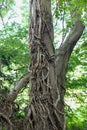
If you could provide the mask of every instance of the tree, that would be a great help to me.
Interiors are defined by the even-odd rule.
[[[64,100],[65,88],[64,86],[67,68],[68,63],[69,59],[74,47],[81,36],[83,32],[84,28],[83,22],[81,21],[80,14],[78,14],[75,10],[75,14],[71,17],[75,17],[74,25],[73,26],[69,34],[66,38],[61,44],[56,55],[55,50],[53,43],[54,39],[53,22],[52,23],[51,5],[51,0],[47,1],[47,0],[38,0],[33,1],[31,0],[30,3],[30,19],[29,38],[29,42],[31,59],[29,67],[29,74],[22,78],[15,88],[7,95],[6,104],[6,110],[8,106],[8,102],[12,109],[8,109],[8,112],[4,112],[0,113],[0,116],[4,118],[10,126],[11,127],[7,129],[12,129],[12,124],[9,118],[13,111],[13,108],[12,103],[15,99],[17,95],[23,84],[24,84],[29,81],[28,80],[29,78],[31,88],[30,91],[30,101],[29,105],[27,109],[25,121],[21,121],[24,122],[24,127],[26,128],[19,127],[19,128],[20,129],[31,130],[65,130],[66,123],[65,123]],[[18,126],[17,128],[13,129],[18,129]]]
[[[31,101],[29,105],[28,113],[27,117],[28,121],[28,124],[26,129],[37,130],[47,130],[45,129],[54,130],[65,130],[65,122],[64,103],[64,98],[65,90],[64,85],[66,72],[68,61],[74,47],[81,36],[83,32],[84,28],[84,26],[78,14],[75,23],[70,33],[67,37],[65,41],[60,45],[57,55],[55,55],[55,51],[53,45],[53,27],[52,22],[51,5],[51,1],[42,0],[40,1],[30,1],[30,29],[29,33],[30,41],[29,43],[31,52],[31,60],[29,70],[30,68],[30,78],[31,88],[30,93]]]

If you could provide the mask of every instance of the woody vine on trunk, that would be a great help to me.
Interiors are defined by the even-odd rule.
[[[65,123],[64,102],[64,98],[65,90],[64,86],[66,71],[68,61],[72,51],[75,45],[79,39],[82,34],[84,27],[82,23],[78,17],[69,35],[64,42],[60,46],[57,55],[55,54],[55,50],[53,44],[53,37],[54,37],[52,20],[51,7],[51,0],[31,0],[30,3],[30,19],[29,38],[29,42],[31,57],[30,68],[29,66],[30,72],[30,83],[31,87],[30,94],[31,101],[30,102],[26,120],[28,121],[27,128],[25,129],[30,130],[65,130]]]
[[[66,71],[69,59],[74,47],[81,36],[84,30],[84,26],[82,21],[81,20],[80,15],[75,15],[76,20],[75,18],[74,24],[68,36],[64,40],[61,44],[59,48],[57,53],[55,53],[55,49],[53,44],[54,40],[54,36],[53,25],[51,10],[51,0],[30,0],[30,20],[29,35],[30,57],[29,73],[22,77],[13,89],[6,97],[1,99],[2,103],[0,106],[0,108],[1,130],[3,127],[4,122],[6,127],[6,129],[15,130],[23,129],[24,130],[65,130],[66,125],[64,107],[64,101],[65,89],[64,85],[66,73]],[[25,119],[16,121],[11,119],[14,114],[14,108],[18,109],[14,102],[18,94],[22,87],[28,83],[29,82],[30,84],[30,90],[29,97],[30,95],[30,100]]]

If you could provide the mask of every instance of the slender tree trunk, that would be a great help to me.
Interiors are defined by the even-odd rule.
[[[27,126],[26,130],[64,130],[65,124],[64,104],[64,92],[65,94],[64,83],[65,77],[64,72],[57,74],[56,70],[55,57],[56,59],[53,44],[53,36],[54,38],[53,29],[52,19],[51,8],[51,1],[49,0],[31,0],[30,5],[30,27],[29,32],[30,42],[29,42],[31,53],[31,59],[30,68],[29,68],[31,72],[30,79],[31,90],[30,91],[30,97],[31,99],[26,120],[29,122],[24,126]]]

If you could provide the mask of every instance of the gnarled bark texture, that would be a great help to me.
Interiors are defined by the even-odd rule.
[[[53,44],[54,38],[54,34],[52,21],[51,6],[51,0],[30,0],[30,20],[29,37],[30,41],[29,42],[31,57],[30,68],[29,66],[30,72],[26,76],[22,78],[10,93],[4,98],[0,99],[0,129],[2,130],[3,128],[3,123],[4,125],[4,129],[8,130],[61,130],[65,130],[65,125],[66,125],[65,121],[64,102],[64,98],[65,90],[64,85],[66,72],[68,61],[74,47],[81,36],[83,32],[84,28],[83,24],[79,17],[77,17],[76,21],[70,33],[64,41],[60,46],[57,55],[55,54],[55,50]],[[28,107],[27,110],[25,121],[23,120],[19,120],[15,121],[13,117],[14,113],[14,109],[18,109],[14,102],[19,92],[23,86],[24,85],[28,82],[28,78],[29,79],[31,88],[30,93],[30,102]]]
[[[31,72],[30,77],[30,82],[31,88],[30,93],[31,101],[28,110],[25,125],[25,129],[28,130],[65,130],[65,124],[64,103],[64,97],[65,91],[64,84],[66,71],[68,60],[73,49],[73,48],[80,37],[81,36],[84,29],[84,26],[83,26],[81,21],[77,20],[74,27],[69,35],[59,48],[59,50],[57,56],[55,56],[55,53],[53,45],[53,35],[54,37],[53,30],[52,18],[51,9],[51,0],[31,0],[30,3],[30,24],[29,35],[30,39],[29,44],[31,52],[31,59],[30,68],[29,68]],[[80,27],[80,28],[77,27],[81,26]]]
[[[29,122],[26,129],[29,130],[63,130],[65,125],[64,103],[63,99],[65,91],[64,87],[60,74],[57,76],[55,60],[55,58],[54,53],[55,55],[53,44],[53,35],[54,37],[53,30],[52,18],[51,9],[51,1],[47,0],[35,0],[30,2],[30,21],[31,19],[30,26],[29,35],[30,39],[29,46],[30,44],[31,54],[31,58],[30,69],[31,73],[30,77],[31,87],[30,95],[31,99],[31,103],[30,103],[27,117],[27,121]]]

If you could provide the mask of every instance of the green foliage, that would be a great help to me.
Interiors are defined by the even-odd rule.
[[[26,26],[27,29],[29,25],[28,26],[29,22],[28,23],[29,19],[29,1],[25,0],[22,0],[23,3],[20,9],[21,9],[22,13],[22,23],[25,27]],[[25,12],[26,12],[26,13],[25,14]],[[27,19],[24,19],[25,18]]]
[[[27,39],[28,32],[26,28],[21,25],[17,23],[13,22],[13,23],[9,25],[7,24],[0,32],[0,60],[2,64],[3,68],[2,66],[1,75],[3,82],[3,87],[7,86],[8,89],[11,89],[10,85],[13,86],[14,86],[14,83],[18,80],[21,75],[23,75],[23,73],[26,73],[28,68],[26,67],[23,68],[25,69],[19,69],[19,71],[15,71],[15,70],[24,66],[28,66],[29,62],[29,51],[27,41],[28,37]]]
[[[28,85],[23,89],[21,90],[20,94],[19,94],[17,99],[16,100],[17,104],[18,104],[20,109],[19,110],[15,115],[15,118],[21,119],[19,118],[24,118],[25,116],[26,109],[29,103],[29,98],[28,93],[29,89],[29,85]]]
[[[0,35],[0,58],[1,66],[0,75],[0,79],[2,82],[2,93],[3,95],[9,92],[16,84],[21,77],[22,76],[27,72],[28,72],[29,56],[28,39],[28,22],[27,23],[25,19],[22,20],[23,24],[19,24],[19,23],[13,21],[9,22],[4,22],[4,26],[1,26]],[[24,91],[22,90],[19,95],[16,101],[19,105],[21,110],[15,113],[15,118],[23,118],[24,116],[24,108],[26,107],[28,98],[28,90],[26,86],[24,86]],[[10,7],[8,11],[9,16],[10,14],[11,16],[12,12],[9,13]],[[4,17],[7,14],[3,14]],[[25,11],[22,13],[26,14]],[[25,16],[22,14],[24,19]],[[9,6],[11,6],[11,2],[10,4]],[[27,10],[26,6],[25,9],[26,10]],[[14,13],[13,16],[14,18]],[[25,99],[24,97],[25,94]],[[12,1],[8,1],[10,2]],[[22,6],[24,6],[23,4]],[[23,11],[23,8],[22,9]],[[3,19],[4,21],[4,18]]]
[[[67,78],[65,86],[67,87],[67,91],[66,93],[65,100],[68,105],[67,107],[66,105],[67,122],[67,130],[86,130],[87,128],[87,99],[86,101],[87,93],[87,36],[86,38],[87,33],[86,28],[84,32],[84,33],[80,41],[74,50],[71,56],[68,66]]]
[[[6,15],[13,5],[15,5],[15,1],[13,0],[0,0],[0,16],[5,17],[3,16],[7,16]]]
[[[86,120],[87,115],[87,111],[86,107],[87,108],[86,93],[87,93],[85,89],[83,88],[75,88],[74,90],[73,88],[71,92],[71,89],[69,89],[67,90],[65,100],[67,104],[66,107],[66,112],[67,116],[66,121],[67,119],[67,130],[84,130],[86,127],[86,122],[87,118]]]
[[[52,1],[52,10],[54,21],[55,24],[57,29],[60,27],[61,29],[61,35],[62,35],[66,36],[67,32],[68,32],[72,29],[71,28],[75,21],[78,15],[82,18],[80,18],[84,23],[86,27],[87,23],[87,4],[86,0],[55,0],[57,1],[53,0]]]
[[[76,87],[74,88],[81,86],[79,87],[83,87],[87,88],[87,40],[86,36],[87,34],[85,31],[84,33],[80,43],[78,44],[73,52],[69,62],[68,68],[67,79],[66,86],[69,87],[71,86],[71,88]]]

